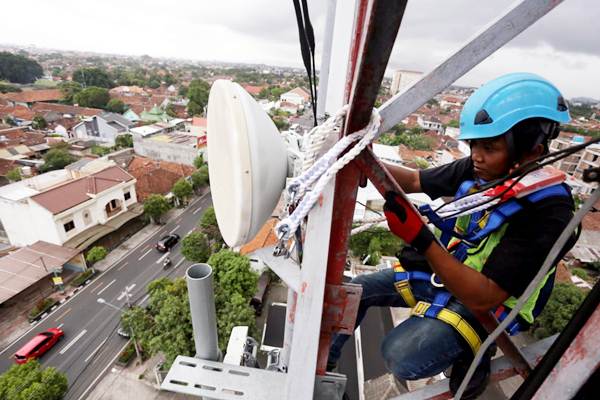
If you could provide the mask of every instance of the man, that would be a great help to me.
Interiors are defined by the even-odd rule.
[[[450,389],[455,392],[486,333],[477,320],[476,315],[493,311],[505,315],[535,276],[555,241],[569,222],[573,209],[573,203],[566,185],[557,185],[506,205],[509,210],[495,229],[488,221],[498,217],[491,209],[453,220],[450,232],[443,232],[438,241],[419,216],[415,215],[400,195],[387,192],[384,210],[390,230],[411,246],[404,249],[395,268],[357,277],[352,281],[364,287],[357,317],[357,326],[370,306],[414,307],[412,316],[389,332],[382,343],[381,350],[387,366],[397,378],[410,380],[433,376],[453,366]],[[534,74],[518,73],[503,76],[488,83],[473,93],[462,110],[460,139],[469,142],[471,156],[430,170],[418,171],[392,166],[387,167],[405,193],[424,192],[434,199],[443,196],[463,195],[486,183],[503,177],[520,165],[547,153],[549,141],[559,133],[558,125],[570,120],[567,107],[560,93],[551,83]],[[525,329],[541,311],[552,288],[554,277],[553,268],[531,297],[512,326],[513,330]],[[489,378],[491,351],[487,353],[463,398],[474,398],[482,393]],[[335,335],[330,350],[328,367],[334,368],[348,335]]]

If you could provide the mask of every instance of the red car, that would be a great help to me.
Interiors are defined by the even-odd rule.
[[[64,332],[59,328],[51,328],[46,331],[39,333],[14,354],[15,362],[18,364],[24,364],[29,360],[35,358],[39,358],[51,348],[64,336]]]

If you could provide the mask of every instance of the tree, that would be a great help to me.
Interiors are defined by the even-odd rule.
[[[362,259],[373,252],[378,252],[382,255],[392,256],[402,249],[403,245],[402,240],[383,227],[372,227],[365,231],[355,234],[350,237],[349,247],[353,255]],[[371,244],[374,240],[376,243]]]
[[[159,194],[151,194],[144,202],[144,210],[145,214],[149,216],[153,222],[158,223],[160,222],[160,217],[169,210],[170,206],[168,202],[165,197]]]
[[[55,147],[51,149],[43,156],[44,162],[39,168],[40,172],[48,172],[48,171],[61,169],[70,164],[76,161],[76,158],[70,154],[69,154],[67,150],[61,147]]]
[[[93,248],[89,250],[86,256],[86,261],[93,265],[97,262],[102,260],[107,256],[108,252],[106,248],[102,246],[94,246]]]
[[[178,95],[180,96],[187,97],[188,87],[183,85],[181,85],[178,90]]]
[[[76,70],[73,72],[72,79],[73,81],[78,82],[84,87],[93,87],[110,88],[113,86],[110,78],[107,72],[101,68],[93,67],[85,67]]]
[[[188,104],[188,114],[192,116],[195,115],[202,115],[204,109],[208,102],[208,97],[210,89],[210,85],[206,82],[200,79],[195,79],[189,85],[187,93],[187,97],[190,101]]]
[[[6,80],[10,82],[17,83],[26,84],[34,82],[43,75],[43,70],[40,64],[36,61],[31,59],[24,55],[14,54],[7,52],[0,52],[0,80]]]
[[[562,331],[568,322],[585,298],[586,296],[584,292],[573,284],[561,283],[557,283],[554,288],[550,297],[544,309],[535,321],[532,327],[532,332],[536,338],[541,339]]]
[[[32,121],[32,128],[42,130],[47,128],[48,124],[44,117],[40,115],[35,115]]]
[[[176,118],[177,116],[177,112],[176,112],[174,104],[170,103],[166,106],[166,107],[165,111],[167,115],[173,118]]]
[[[209,180],[208,176],[207,169],[206,167],[202,167],[200,171],[195,171],[190,177],[192,182],[192,186],[194,190],[198,190],[203,187],[207,185],[208,185]]]
[[[22,92],[22,90],[18,87],[2,82],[0,82],[0,93],[18,92]]]
[[[76,103],[80,106],[84,107],[101,108],[106,108],[109,101],[110,97],[108,90],[104,88],[98,87],[88,87],[75,95],[74,99]]]
[[[177,355],[193,356],[195,352],[189,303],[185,279],[180,278],[173,280],[162,278],[151,282],[148,286],[149,304],[147,308],[135,307],[122,313],[122,322],[125,327],[131,329],[142,349],[152,355],[161,352],[165,355],[166,368],[170,367]]]
[[[161,80],[159,76],[155,75],[151,75],[147,82],[147,86],[153,89],[155,89],[159,88],[161,84]]]
[[[204,112],[204,108],[196,103],[190,100],[187,106],[187,111],[189,116],[202,116],[203,112]]]
[[[203,214],[200,220],[199,227],[200,225],[201,230],[207,237],[211,242],[218,245],[220,248],[224,243],[222,236],[219,229],[214,207],[209,207]]]
[[[181,251],[184,257],[188,260],[193,262],[202,263],[207,261],[210,255],[210,247],[209,242],[207,237],[204,233],[198,232],[192,232],[185,237],[182,241]]]
[[[104,146],[98,145],[93,145],[91,148],[91,153],[97,156],[102,157],[110,153],[111,153],[112,149]]]
[[[185,203],[187,198],[193,195],[194,191],[192,185],[186,178],[181,178],[177,181],[176,181],[171,190],[173,194],[181,203]]]
[[[65,82],[61,82],[58,86],[61,91],[63,98],[62,102],[66,104],[73,104],[75,96],[83,89],[80,83],[71,81],[67,81]]]
[[[203,156],[204,155],[200,154],[194,159],[193,163],[196,168],[199,169],[204,165],[204,161]]]
[[[115,146],[118,148],[132,148],[133,146],[133,142],[132,135],[130,134],[120,134],[122,135],[118,135],[115,139]]]
[[[14,365],[6,372],[0,376],[0,399],[7,400],[57,400],[62,399],[68,388],[67,376],[52,367],[42,368],[37,360],[32,360],[24,364],[18,365]]]
[[[20,181],[22,179],[21,170],[19,167],[14,167],[13,169],[9,170],[6,174],[6,178],[10,180],[12,182]]]
[[[171,74],[166,74],[165,76],[164,74],[163,80],[165,83],[165,84],[169,86],[175,84],[177,81],[173,75]]]
[[[106,109],[111,112],[122,114],[126,111],[126,107],[123,101],[122,101],[118,99],[110,99],[106,105]]]
[[[455,120],[451,120],[448,124],[447,126],[449,127],[458,128],[459,128],[459,121]]]
[[[215,298],[219,343],[219,348],[225,350],[232,326],[239,325],[249,326],[251,336],[256,332],[254,309],[249,305],[249,301],[256,291],[258,276],[251,268],[248,258],[232,251],[224,249],[214,254],[209,258],[208,263],[213,269],[213,274],[215,290]]]

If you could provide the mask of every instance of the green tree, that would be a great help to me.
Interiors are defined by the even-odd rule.
[[[273,116],[271,117],[275,125],[279,131],[283,131],[288,129],[290,125],[287,119],[287,118],[282,117],[278,116]]]
[[[214,207],[209,207],[203,214],[200,220],[199,226],[200,226],[202,232],[206,235],[210,242],[220,247],[225,243],[220,232],[215,212]]]
[[[72,79],[73,81],[78,82],[84,87],[92,87],[111,88],[113,85],[111,80],[107,72],[103,69],[95,67],[85,67],[76,70],[73,72]]]
[[[14,167],[13,169],[9,170],[6,174],[6,178],[10,180],[12,182],[20,181],[22,179],[21,170],[19,167]]]
[[[209,179],[208,174],[207,167],[203,166],[199,171],[195,171],[190,177],[192,182],[192,186],[194,190],[199,190],[199,189],[208,185]]]
[[[161,78],[157,75],[151,75],[148,80],[147,82],[147,86],[153,89],[156,89],[160,87],[161,83]]]
[[[557,283],[554,288],[552,293],[544,309],[535,321],[532,327],[532,332],[536,338],[541,339],[562,331],[568,322],[585,298],[585,293],[573,284],[561,283]]]
[[[44,117],[40,115],[37,115],[33,117],[32,124],[32,128],[42,130],[47,128],[48,124]]]
[[[178,90],[178,95],[180,96],[187,97],[188,87],[183,85],[181,85]]]
[[[86,256],[86,261],[93,265],[97,262],[102,260],[107,256],[108,252],[106,248],[102,246],[94,246],[93,248],[89,250]]]
[[[123,101],[122,101],[118,99],[110,99],[106,105],[106,109],[111,112],[122,114],[126,111],[126,107]]]
[[[192,232],[185,237],[182,241],[181,252],[186,259],[193,262],[202,263],[207,261],[210,255],[210,247],[209,242],[207,237],[204,233],[198,232]]]
[[[165,84],[169,86],[175,84],[177,81],[175,77],[172,74],[168,73],[163,76],[163,80],[165,83]]]
[[[144,202],[144,210],[145,214],[149,216],[154,223],[160,223],[160,217],[169,210],[170,206],[168,202],[165,197],[159,194],[151,194]]]
[[[20,92],[22,92],[23,91],[19,88],[13,85],[8,84],[4,82],[0,82],[0,93]]]
[[[173,280],[162,278],[151,282],[148,286],[149,304],[147,308],[135,307],[122,313],[122,322],[124,327],[131,328],[142,349],[151,355],[161,352],[165,355],[166,367],[170,367],[177,355],[193,356],[195,352],[192,329],[191,317],[185,279],[180,278]]]
[[[120,134],[122,135],[118,135],[115,139],[115,146],[118,148],[132,148],[133,146],[133,139],[131,134]]]
[[[193,116],[194,115],[202,115],[204,109],[208,102],[208,97],[210,89],[210,85],[206,82],[200,79],[194,79],[190,84],[188,88],[187,94],[187,98],[190,100],[188,104],[188,114]]]
[[[199,169],[204,165],[204,161],[203,156],[204,155],[200,154],[194,159],[193,163],[196,168]]]
[[[204,112],[204,108],[193,101],[190,100],[187,106],[187,111],[189,116],[202,116],[203,112]]]
[[[380,255],[393,256],[403,248],[403,241],[386,229],[381,227],[372,227],[367,230],[353,235],[350,238],[349,247],[353,255],[362,259],[369,255],[373,251],[378,251]],[[374,240],[376,243],[371,244]]]
[[[43,156],[44,162],[39,168],[40,172],[48,172],[48,171],[61,169],[70,164],[76,161],[76,158],[70,154],[68,152],[65,148],[59,147],[55,147],[51,149]]]
[[[178,200],[180,202],[184,204],[190,196],[194,193],[192,185],[186,178],[181,178],[177,181],[176,181],[171,190],[173,194]]]
[[[112,149],[110,148],[99,145],[93,145],[91,148],[91,153],[100,157],[104,156],[107,154],[111,153]]]
[[[429,164],[425,159],[421,158],[415,158],[414,161],[416,165],[419,169],[425,169],[429,168]]]
[[[447,126],[455,128],[459,128],[459,121],[455,120],[451,120],[448,124]]]
[[[589,279],[589,275],[587,271],[582,268],[573,268],[571,271],[572,274],[584,280],[588,280]]]
[[[251,336],[256,333],[254,310],[248,303],[256,291],[258,276],[251,268],[248,258],[232,251],[224,249],[214,254],[209,258],[208,263],[213,269],[213,276],[215,287],[215,298],[219,343],[219,348],[225,350],[232,326],[241,325],[248,326]]]
[[[14,54],[7,52],[0,52],[0,80],[6,80],[10,82],[17,83],[26,84],[34,82],[43,75],[43,70],[40,64],[36,61],[31,59],[24,55]]]
[[[102,108],[106,108],[109,101],[110,97],[108,90],[104,88],[98,87],[88,87],[75,95],[74,100],[78,105],[83,107]]]
[[[24,364],[18,365],[14,365],[6,372],[0,376],[0,399],[7,400],[58,400],[62,399],[68,388],[67,376],[52,367],[42,368],[37,360],[32,360]]]
[[[75,96],[83,89],[81,84],[77,82],[69,81],[61,82],[58,86],[61,91],[63,98],[62,102],[66,104],[73,104],[75,100]]]

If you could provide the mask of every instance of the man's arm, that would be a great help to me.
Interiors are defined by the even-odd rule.
[[[384,162],[384,164],[387,169],[405,193],[415,193],[422,192],[420,181],[419,171],[406,167],[389,164]]]
[[[433,242],[424,253],[427,260],[431,267],[438,277],[444,284],[447,289],[474,313],[486,313],[491,309],[501,304],[509,297],[509,293],[504,290],[493,281],[481,273],[460,262],[444,249],[435,242]]]

